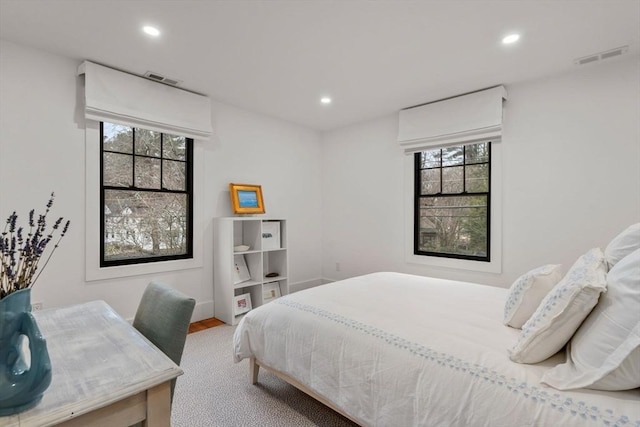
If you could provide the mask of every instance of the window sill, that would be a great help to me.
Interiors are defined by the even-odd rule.
[[[109,267],[87,266],[86,273],[86,281],[92,281],[109,279],[164,272],[188,269],[202,268],[202,260],[192,259],[187,260],[182,260],[166,261],[154,263],[139,264]]]
[[[498,259],[490,262],[457,259],[451,258],[437,257],[421,255],[416,255],[412,253],[408,253],[405,258],[406,263],[423,265],[441,268],[446,268],[458,270],[476,271],[479,272],[494,273],[498,274],[502,272],[501,267],[501,263]]]

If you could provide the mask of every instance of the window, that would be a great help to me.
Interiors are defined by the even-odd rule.
[[[100,137],[102,142],[101,159],[101,228],[100,267],[193,258],[193,139],[105,122],[100,122]]]
[[[415,188],[414,205],[414,255],[422,255],[490,262],[490,234],[491,142],[483,142],[469,145],[461,145],[418,152],[414,154],[415,165],[414,170]]]

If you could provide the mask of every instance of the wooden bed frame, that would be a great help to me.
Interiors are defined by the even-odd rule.
[[[303,392],[353,422],[359,425],[363,425],[362,421],[358,420],[352,416],[348,415],[341,409],[324,397],[314,392],[294,378],[268,366],[254,357],[250,357],[250,375],[252,384],[255,385],[258,383],[258,375],[261,367]]]

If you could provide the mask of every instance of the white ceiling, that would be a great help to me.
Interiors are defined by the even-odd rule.
[[[574,59],[629,44],[628,56],[639,55],[640,33],[640,0],[464,1],[341,0],[273,1],[75,0],[0,0],[0,38],[81,60],[86,59],[139,74],[152,71],[183,81],[182,86],[226,103],[321,130],[328,130],[393,113],[398,109],[499,84],[509,84],[575,69]],[[501,37],[515,30],[523,35],[517,45],[502,46]],[[154,24],[163,34],[154,40],[140,32],[143,24]],[[322,95],[330,95],[334,102],[327,107],[318,103]]]

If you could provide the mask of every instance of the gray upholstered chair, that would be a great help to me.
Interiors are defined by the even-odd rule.
[[[161,350],[175,363],[179,365],[182,355],[191,318],[195,304],[195,300],[163,283],[152,281],[147,287],[144,292],[134,319],[133,326],[157,347]],[[173,399],[175,384],[175,378],[171,385],[171,399]]]

